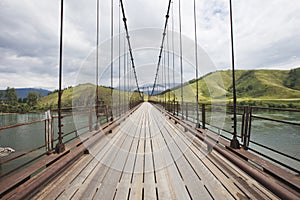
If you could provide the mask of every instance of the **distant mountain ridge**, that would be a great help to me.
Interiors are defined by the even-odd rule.
[[[41,94],[43,96],[47,96],[51,91],[39,88],[15,88],[16,91],[18,95],[18,98],[26,98],[29,92],[37,92],[37,94]],[[0,90],[3,94],[3,95],[5,94],[5,90]]]

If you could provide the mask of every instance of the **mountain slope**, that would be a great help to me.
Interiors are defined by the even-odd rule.
[[[300,99],[300,68],[290,70],[236,70],[235,74],[236,76],[236,90],[238,99],[286,99]],[[230,69],[225,71],[219,71],[208,74],[198,79],[199,99],[203,101],[210,100],[214,100],[228,98],[232,98],[232,74]],[[195,101],[196,87],[196,81],[190,81],[190,83],[183,86],[184,101]],[[176,94],[178,101],[180,94],[180,86],[170,93]],[[158,98],[162,98],[161,94]]]
[[[62,94],[62,107],[81,106],[93,105],[95,103],[96,95],[96,86],[92,84],[87,83],[85,84],[81,84],[74,87],[70,87],[64,90]],[[110,106],[112,100],[114,105],[118,103],[120,99],[121,103],[131,101],[136,101],[139,97],[138,93],[134,92],[130,92],[118,90],[113,89],[112,91],[109,87],[98,86],[99,101],[105,102],[103,103]],[[51,108],[56,108],[58,103],[58,92],[54,92],[47,96],[40,98],[37,104],[37,107],[39,110],[43,110]],[[111,98],[111,93],[112,95],[113,98]],[[120,93],[120,98],[119,96]]]
[[[296,68],[298,69],[293,69],[289,71],[287,78],[283,81],[285,82],[283,82],[285,86],[291,88],[291,89],[300,90],[300,68]]]
[[[300,100],[300,83],[299,79],[300,75],[300,68],[292,70],[236,70],[236,86],[237,96],[239,101],[258,100],[274,100],[284,102],[280,100]],[[232,99],[232,72],[229,70],[210,73],[198,79],[199,91],[199,100],[203,101]],[[64,90],[62,97],[62,103],[64,107],[68,106],[72,106],[72,100],[78,100],[82,102],[86,102],[95,98],[95,86],[91,84],[82,84],[75,87]],[[195,102],[196,90],[196,80],[192,80],[183,86],[183,91],[184,101],[188,101]],[[57,92],[44,97],[39,100],[38,105],[39,108],[43,109],[57,106]],[[111,88],[101,86],[99,89],[99,99],[107,104],[110,103]],[[171,102],[175,97],[178,102],[181,98],[181,88],[177,86],[171,91],[165,93],[168,101],[169,95]],[[124,98],[129,99],[128,95],[132,96],[132,93],[120,91],[121,97],[121,102],[124,102]],[[113,89],[113,97],[114,101],[118,100],[119,90]],[[164,95],[161,94],[151,98],[160,100],[164,100]]]

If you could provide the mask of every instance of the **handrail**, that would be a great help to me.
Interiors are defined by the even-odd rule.
[[[254,165],[249,165],[249,162],[240,157],[238,157],[235,153],[240,150],[232,149],[228,144],[225,148],[219,145],[215,145],[215,141],[210,138],[207,138],[203,135],[207,135],[208,131],[207,130],[198,128],[198,129],[189,126],[183,121],[179,119],[173,115],[169,112],[165,112],[166,115],[177,123],[184,127],[184,129],[194,134],[198,138],[203,141],[209,146],[211,147],[230,161],[248,174],[275,194],[280,198],[285,199],[297,199],[297,195],[289,189],[282,185],[277,183],[273,178],[277,179],[276,175],[271,178],[268,173],[261,173],[261,170]],[[294,175],[292,175],[288,172],[285,171],[285,174],[289,174],[287,180],[283,180],[283,182],[290,186],[290,187],[294,189],[299,190],[298,182],[294,179]],[[292,181],[290,182],[284,182],[286,181]],[[281,173],[282,171],[284,169],[281,169]],[[157,108],[160,109],[162,108]],[[272,166],[275,167],[277,166]]]
[[[91,117],[92,112],[95,112],[96,110],[95,106],[89,107],[80,106],[78,107],[67,107],[61,109],[67,112],[66,114],[62,114],[63,117],[70,117],[80,115],[87,115],[86,120],[81,122],[87,124],[82,126],[62,134],[62,139],[67,138],[62,142],[65,144],[93,130],[92,127],[99,124]],[[25,152],[5,160],[5,157],[2,158],[0,165],[3,166],[7,165],[7,164],[23,158],[38,151],[44,150],[28,160],[20,163],[15,167],[6,171],[0,175],[0,179],[8,176],[30,164],[35,161],[43,157],[52,153],[52,150],[47,150],[47,144],[57,142],[58,140],[56,133],[54,137],[49,141],[45,140],[45,144],[29,150]],[[131,102],[131,105],[112,105],[114,106],[101,105],[100,110],[102,109],[101,113],[97,113],[97,118],[100,122],[100,125],[109,121],[110,118],[109,115],[113,114],[112,109],[116,109],[118,107],[122,108],[117,115],[120,116],[125,113],[132,108],[136,107],[140,102]],[[29,122],[22,123],[1,127],[0,131],[22,126],[31,125],[36,123],[45,122],[43,126],[45,126],[45,134],[50,130],[46,128],[46,126],[51,126],[51,130],[54,131],[54,121],[58,117],[53,112],[51,115],[51,119],[46,119],[36,120]],[[80,112],[74,111],[76,112],[69,113],[70,109],[76,110],[77,108]],[[87,129],[79,134],[78,135],[78,131],[84,130]],[[82,109],[87,110],[82,112]],[[49,112],[56,110],[54,109]],[[75,134],[74,136],[71,134]]]
[[[291,125],[295,125],[300,126],[300,123],[291,122],[283,120],[273,119],[265,117],[258,116],[256,115],[252,115],[253,118],[261,119],[266,120],[277,122],[283,123]]]
[[[239,122],[241,125],[241,134],[236,137],[240,138],[244,149],[254,152],[278,164],[283,167],[295,172],[299,174],[299,169],[294,168],[284,161],[278,160],[269,156],[264,153],[260,152],[252,147],[249,147],[249,144],[253,144],[258,146],[269,151],[280,155],[284,157],[292,160],[300,163],[300,159],[290,155],[289,154],[275,149],[268,146],[252,140],[251,135],[252,120],[255,119],[265,120],[272,121],[277,123],[281,123],[293,126],[299,126],[300,123],[284,120],[277,119],[273,119],[269,117],[260,116],[253,114],[253,110],[263,110],[295,112],[300,112],[300,109],[275,108],[271,108],[252,106],[237,106],[238,109],[242,117]],[[179,109],[176,114],[182,113],[185,119],[191,122],[197,118],[190,113],[194,114],[196,106],[194,102],[185,102],[179,105]],[[204,125],[208,125],[219,130],[219,131],[223,131],[229,134],[233,133],[224,128],[218,127],[214,125],[207,122],[204,115],[200,124],[202,123],[202,128],[212,131],[215,134],[220,134],[213,131],[209,128]],[[172,113],[174,106],[169,104],[174,104],[174,102],[153,102],[151,103],[159,104],[167,110]],[[202,112],[207,112],[212,105],[210,104],[203,104],[205,109],[200,110],[200,116]],[[221,104],[223,105],[215,105],[215,107],[220,107],[221,110],[223,107],[230,108],[231,105]],[[229,141],[231,139],[222,134],[219,135]],[[227,108],[226,110],[226,114],[230,114]]]
[[[8,129],[21,126],[35,124],[33,123],[37,123],[45,121],[45,119],[41,119],[43,120],[35,120],[30,122],[26,122],[17,124],[11,125],[0,127],[0,131],[7,129]]]

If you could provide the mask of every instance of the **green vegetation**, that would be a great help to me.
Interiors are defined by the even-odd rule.
[[[298,69],[293,69],[288,73],[288,77],[284,80],[283,84],[287,87],[292,88],[290,89],[300,90],[300,68],[296,68]]]
[[[19,98],[18,100],[18,95],[15,89],[13,88],[7,87],[4,94],[1,92],[0,97],[0,112],[7,113],[25,113],[36,110],[35,109],[35,105],[37,104],[38,100],[41,96],[41,95],[36,92],[29,92],[26,98]]]
[[[75,87],[70,87],[63,90],[62,97],[62,107],[72,107],[81,106],[94,105],[96,101],[96,86],[92,84],[81,84]],[[137,101],[141,98],[137,92],[130,92],[113,89],[113,91],[110,87],[100,86],[98,88],[98,97],[99,101],[106,105],[117,104],[120,102],[127,104]],[[39,110],[46,110],[52,108],[56,108],[58,101],[58,91],[55,91],[47,96],[43,97],[37,102],[36,109]],[[118,97],[120,93],[120,98]]]
[[[265,106],[269,107],[300,108],[300,68],[289,70],[236,70],[236,87],[238,102],[238,104],[242,105]],[[199,100],[203,102],[216,101],[221,101],[226,98],[227,103],[232,103],[232,83],[231,78],[232,74],[230,69],[225,71],[219,71],[208,74],[198,79]],[[188,101],[195,102],[196,90],[196,80],[191,80],[188,84],[184,84],[183,91],[184,101]],[[180,87],[172,88],[172,91],[166,93],[167,98],[169,93],[172,101],[175,95],[176,101],[180,100]],[[164,94],[159,94],[155,98],[162,101],[164,98]]]
[[[239,105],[245,105],[271,107],[296,108],[300,108],[300,68],[289,70],[236,70],[236,88]],[[0,92],[0,112],[14,112],[23,113],[35,111],[43,111],[48,109],[57,107],[58,95],[58,91],[51,92],[48,96],[42,97],[35,92],[29,92],[26,98],[18,98],[17,94],[14,88],[8,87],[5,92]],[[198,79],[199,98],[200,102],[209,103],[212,101],[232,103],[232,84],[231,77],[232,75],[230,70],[210,73]],[[92,84],[81,84],[75,87],[69,87],[64,89],[62,95],[62,106],[66,107],[86,105],[94,105],[95,102],[96,86]],[[122,103],[126,104],[139,100],[139,94],[136,92],[129,92],[112,89],[108,87],[98,86],[99,101],[107,105]],[[163,101],[167,99],[181,101],[181,91],[179,85],[171,90],[167,90],[162,94],[150,98],[153,100]],[[196,80],[191,80],[183,85],[183,91],[184,101],[195,102],[196,86]],[[145,96],[146,100],[149,97]]]

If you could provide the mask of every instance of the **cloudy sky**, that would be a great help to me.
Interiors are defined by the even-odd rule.
[[[58,78],[59,28],[60,0],[0,0],[0,90],[9,87],[35,87],[49,89],[57,88]],[[300,67],[300,2],[295,0],[250,0],[233,1],[236,69],[289,69]],[[90,69],[82,68],[95,60],[93,54],[96,44],[96,0],[65,0],[64,41],[63,77],[64,87],[78,83],[75,78],[81,73]],[[138,76],[142,83],[146,83],[153,79],[161,40],[161,29],[164,24],[168,0],[126,0],[124,4],[128,25],[131,35],[132,47],[136,56],[136,63]],[[202,69],[203,75],[207,71],[229,69],[231,65],[230,54],[229,4],[227,0],[197,0],[197,23],[198,45],[202,52],[206,52],[211,61],[214,65],[214,69]],[[110,22],[110,0],[100,0],[100,42],[102,46],[99,57],[109,56]],[[193,50],[193,46],[189,46],[187,40],[194,41],[193,0],[182,0],[182,33],[185,39],[183,45],[188,49]],[[114,0],[114,23],[115,45],[118,43],[119,23],[119,2]],[[174,16],[174,31],[178,31],[178,0],[174,0],[172,5]],[[121,35],[125,34],[121,21]],[[118,46],[114,46],[115,55],[118,51]],[[169,28],[171,29],[172,18],[170,18]],[[103,70],[108,66],[103,66]]]

